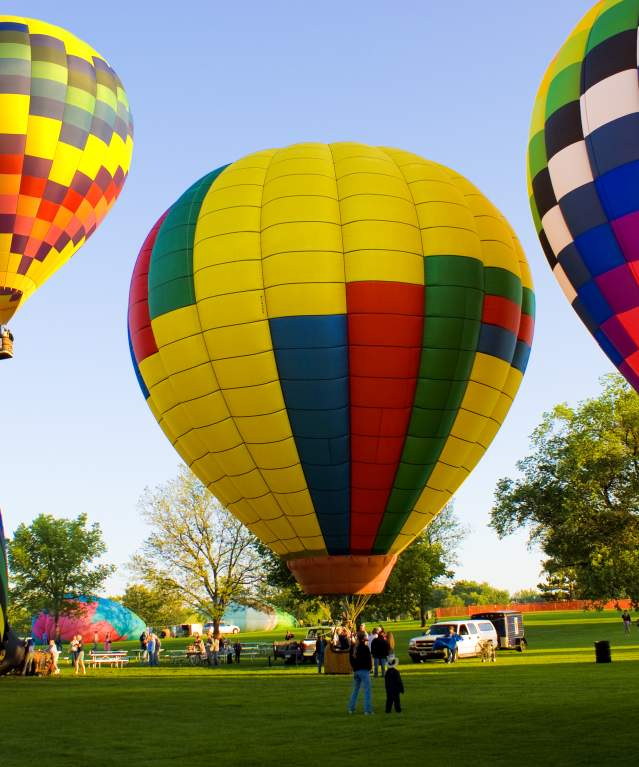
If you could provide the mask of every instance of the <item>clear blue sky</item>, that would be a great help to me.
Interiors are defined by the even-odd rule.
[[[487,526],[496,479],[511,473],[543,411],[562,401],[574,402],[597,393],[599,376],[613,368],[566,302],[543,257],[530,216],[525,183],[525,155],[530,114],[538,84],[550,60],[590,3],[576,0],[511,1],[433,0],[300,3],[286,2],[159,2],[111,0],[108,4],[24,0],[4,7],[6,13],[39,18],[67,28],[97,49],[118,72],[128,92],[136,128],[132,171],[120,199],[88,244],[23,307],[11,324],[17,339],[17,359],[1,365],[4,460],[0,496],[7,533],[42,512],[71,517],[84,510],[103,527],[110,559],[121,567],[108,586],[114,594],[127,582],[123,566],[146,534],[135,505],[143,490],[175,476],[179,458],[156,424],[139,391],[129,359],[126,332],[126,310],[130,276],[141,242],[159,215],[198,177],[253,150],[297,142],[352,140],[404,148],[457,169],[475,183],[503,211],[519,235],[533,270],[538,303],[537,328],[529,368],[515,405],[485,457],[456,496],[456,511],[471,531],[463,547],[457,576],[489,581],[512,590],[538,583],[539,555],[526,549],[524,534],[501,542]]]

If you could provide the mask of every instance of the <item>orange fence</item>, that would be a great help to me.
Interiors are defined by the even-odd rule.
[[[594,603],[587,600],[574,600],[570,601],[544,602],[472,605],[463,606],[436,608],[434,612],[437,618],[443,618],[457,616],[465,614],[470,615],[474,613],[513,610],[525,613],[530,612],[575,611],[594,609]],[[631,609],[631,602],[627,598],[616,601],[609,601],[604,605],[604,609]]]

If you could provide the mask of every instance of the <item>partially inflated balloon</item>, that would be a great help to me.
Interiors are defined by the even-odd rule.
[[[534,108],[528,154],[529,193],[534,220],[548,261],[568,300],[603,350],[635,389],[639,390],[639,84],[637,74],[637,38],[639,22],[639,0],[604,0],[591,9],[575,28],[545,73]]]
[[[509,409],[526,367],[532,335],[534,297],[525,257],[507,221],[475,187],[453,171],[404,151],[346,143],[304,144],[253,154],[207,175],[188,190],[153,227],[137,259],[130,292],[129,327],[134,363],[145,398],[167,436],[193,471],[231,511],[288,563],[303,587],[310,593],[371,593],[381,590],[398,553],[433,519],[483,455]]]
[[[121,190],[129,170],[132,148],[132,124],[126,94],[118,77],[106,61],[88,45],[65,30],[37,20],[0,15],[0,323],[6,323],[24,301],[85,242],[108,212]]]

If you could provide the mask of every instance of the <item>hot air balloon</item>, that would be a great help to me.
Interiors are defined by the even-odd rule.
[[[186,191],[156,223],[143,245],[132,275],[129,309],[129,335],[135,371],[150,409],[179,454],[216,497],[286,562],[307,593],[369,594],[381,591],[397,556],[434,518],[483,455],[511,405],[526,366],[532,337],[534,298],[526,257],[506,220],[472,184],[452,170],[408,152],[353,143],[307,144],[258,152],[208,174]]]
[[[637,78],[637,31],[639,23],[639,4],[634,0],[605,0],[596,4],[579,22],[547,70],[538,93],[533,113],[528,151],[528,183],[531,208],[541,244],[555,276],[579,317],[620,372],[639,392],[639,84]]]
[[[128,173],[132,150],[132,124],[126,93],[117,75],[105,60],[88,45],[65,30],[38,20],[0,15],[0,324],[7,323],[21,304],[82,246],[108,212],[121,190]],[[5,340],[13,340],[6,334],[3,339],[3,351],[11,350]]]

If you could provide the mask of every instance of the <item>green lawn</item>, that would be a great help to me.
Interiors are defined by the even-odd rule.
[[[401,715],[383,713],[383,681],[374,679],[375,717],[349,716],[345,712],[351,685],[350,677],[319,676],[312,667],[270,667],[263,661],[216,668],[161,667],[157,669],[139,666],[91,671],[86,678],[74,678],[66,667],[61,678],[0,678],[0,763],[2,767],[29,766],[41,762],[54,767],[128,765],[308,765],[341,764],[354,761],[406,767],[438,763],[490,765],[636,765],[639,761],[634,742],[639,686],[639,631],[633,624],[632,635],[624,635],[619,613],[535,613],[525,619],[530,648],[526,653],[498,652],[496,664],[481,664],[477,659],[463,660],[450,667],[440,662],[412,665],[405,651],[410,637],[421,632],[415,622],[393,623],[406,691]],[[612,641],[613,664],[595,664],[593,642],[602,638]],[[273,634],[240,635],[246,641],[271,641]],[[165,648],[184,646],[184,640],[170,640]]]

